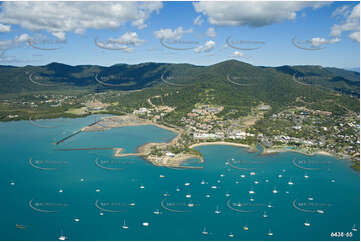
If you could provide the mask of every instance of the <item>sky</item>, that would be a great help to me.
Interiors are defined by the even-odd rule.
[[[135,64],[147,62],[176,63],[188,63],[198,65],[210,65],[231,59],[235,59],[259,66],[301,65],[318,65],[330,67],[351,68],[360,67],[360,2],[297,2],[293,1],[281,2],[234,1],[230,2],[112,2],[54,2],[0,2],[0,65],[13,65],[17,66],[34,65],[43,65],[53,62],[57,62],[72,65],[96,65],[109,66],[120,63]]]

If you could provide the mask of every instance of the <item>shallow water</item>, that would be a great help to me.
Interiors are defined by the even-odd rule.
[[[177,134],[154,126],[124,127],[101,132],[81,133],[55,147],[52,143],[76,131],[94,121],[95,115],[84,118],[72,119],[40,120],[35,123],[55,128],[41,128],[28,121],[0,123],[1,142],[0,185],[2,193],[0,205],[3,209],[0,218],[0,240],[56,240],[62,234],[71,240],[333,240],[331,232],[353,232],[339,239],[346,240],[359,240],[359,232],[352,231],[353,224],[359,229],[360,212],[359,207],[359,174],[351,169],[348,161],[325,156],[307,156],[293,152],[262,156],[258,153],[248,153],[246,149],[230,146],[204,146],[196,148],[204,155],[204,169],[198,170],[171,169],[154,166],[139,157],[124,158],[113,158],[113,150],[67,151],[54,151],[59,148],[88,147],[123,147],[125,152],[134,152],[138,146],[148,142],[168,142]],[[104,167],[116,169],[108,170],[95,165],[95,159]],[[121,229],[124,219],[129,229]],[[24,229],[16,228],[16,224],[25,225]],[[204,227],[208,234],[202,234]],[[34,166],[29,165],[30,157]],[[150,226],[142,226],[147,221]],[[235,237],[228,237],[231,232]],[[273,235],[267,235],[271,231]]]

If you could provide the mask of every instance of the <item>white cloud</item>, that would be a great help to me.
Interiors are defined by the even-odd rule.
[[[206,35],[211,38],[212,38],[216,37],[216,33],[214,28],[212,27],[211,27],[207,29]]]
[[[340,41],[339,37],[338,39],[337,37],[332,39],[328,40],[324,38],[315,37],[310,40],[310,43],[315,47],[317,47],[321,45],[330,44],[336,43]]]
[[[95,40],[95,44],[99,47],[104,49],[117,50],[121,50],[126,52],[130,52],[134,51],[134,46],[138,46],[144,42],[144,40],[139,39],[137,33],[133,32],[128,32],[116,38],[117,39],[111,38],[106,41],[99,41]]]
[[[349,37],[350,38],[355,41],[360,42],[360,32],[354,32],[350,34]]]
[[[153,12],[158,12],[162,6],[162,2],[63,2],[54,1],[50,2],[3,2],[1,7],[0,18],[0,23],[11,25],[18,25],[26,29],[33,31],[38,31],[45,30],[57,37],[61,39],[65,39],[66,32],[82,33],[89,29],[95,29],[116,28],[128,22],[140,29],[146,27],[146,21]]]
[[[199,46],[193,50],[197,53],[204,52],[209,52],[215,48],[216,44],[214,41],[210,40],[209,40],[203,45]]]
[[[248,59],[249,57],[245,55],[244,54],[244,53],[237,51],[235,51],[233,52],[231,57],[238,58],[244,58]]]
[[[348,15],[349,13],[349,5],[346,5],[339,7],[335,9],[333,13],[332,12],[331,17],[344,16]]]
[[[336,24],[332,26],[330,35],[334,37],[340,37],[343,32],[348,31],[353,32],[348,36],[352,39],[359,42],[360,36],[359,38],[360,26],[360,3],[353,8],[351,12],[349,12],[345,15],[345,19],[343,24]]]
[[[14,48],[23,43],[29,40],[29,38],[30,38],[28,34],[21,34],[20,36],[16,36],[14,39],[6,40],[1,40],[0,43],[0,51],[4,51],[9,49]]]
[[[2,24],[0,22],[0,32],[9,32],[11,28],[11,26]]]
[[[198,15],[194,20],[193,24],[196,25],[201,26],[203,23],[204,22],[202,16],[200,15]]]
[[[191,33],[193,31],[192,29],[184,30],[183,31],[183,27],[178,27],[178,28],[174,30],[167,28],[169,29],[161,29],[157,31],[154,32],[155,37],[159,39],[172,40],[178,40],[182,38],[183,34],[187,33]]]
[[[261,1],[253,2],[249,1],[235,2],[210,2],[202,1],[193,3],[196,12],[201,13],[208,16],[209,23],[216,25],[245,26],[258,27],[268,25],[286,20],[291,20],[295,19],[297,12],[305,8],[310,7],[315,9],[330,4],[327,2],[283,2],[259,2]]]

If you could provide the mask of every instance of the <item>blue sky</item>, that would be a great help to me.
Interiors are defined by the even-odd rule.
[[[107,66],[119,63],[133,64],[147,62],[189,63],[199,65],[208,65],[231,59],[236,59],[255,65],[273,66],[288,65],[318,65],[345,68],[360,67],[359,20],[359,2],[218,2],[214,3],[204,2],[152,2],[148,3],[136,2],[94,2],[90,3],[58,2],[2,2],[0,9],[0,65],[42,65],[52,62],[59,62],[72,65],[95,64]]]

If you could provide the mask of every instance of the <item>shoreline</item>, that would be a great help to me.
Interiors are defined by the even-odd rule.
[[[241,147],[246,148],[251,148],[251,146],[249,145],[237,143],[228,142],[224,141],[218,141],[214,142],[202,142],[190,145],[189,148],[200,147],[200,146],[215,145],[225,145]]]

